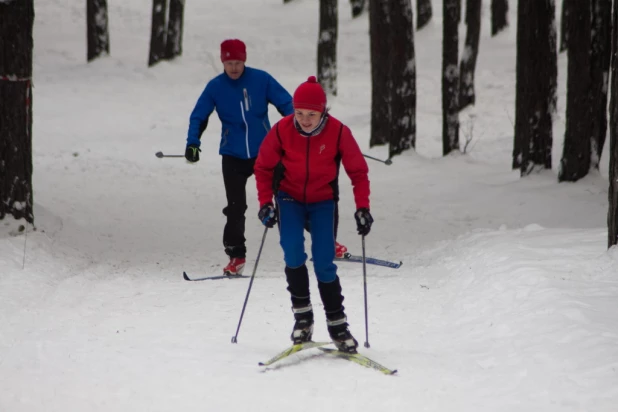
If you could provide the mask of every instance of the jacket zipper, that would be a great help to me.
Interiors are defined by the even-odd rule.
[[[246,142],[247,158],[249,159],[251,158],[250,154],[249,145],[248,133],[249,135],[248,128],[248,124],[245,118],[245,116],[243,108],[243,103],[241,100],[240,105],[241,109],[241,113],[243,120],[243,121],[245,124],[246,134],[245,139],[246,137]]]
[[[304,202],[307,203],[307,194],[306,196],[309,177],[309,161],[310,145],[310,141],[311,137],[307,137],[307,154],[306,158],[307,162],[306,163],[306,176],[304,188]]]
[[[243,88],[243,93],[245,106],[245,110],[248,111],[249,111],[249,102],[247,90],[246,88]]]

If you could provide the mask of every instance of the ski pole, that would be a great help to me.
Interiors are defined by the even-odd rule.
[[[155,152],[155,156],[159,158],[168,157],[186,157],[183,155],[170,155],[162,154],[164,153],[160,151],[156,153]]]
[[[244,303],[242,309],[236,332],[236,334],[232,337],[231,342],[233,343],[237,343],[237,338],[241,325],[244,314],[254,279],[263,247],[267,233],[269,228],[265,226],[265,228],[258,253],[251,278],[249,284]]]
[[[368,336],[368,316],[367,293],[367,287],[366,268],[366,264],[365,241],[365,234],[362,237],[362,254],[363,272],[364,294],[364,301],[365,321],[365,325],[366,339],[364,345],[367,349],[370,347]]]
[[[379,159],[365,154],[363,154],[364,157],[380,162],[381,162],[387,165],[391,165],[392,164],[392,160],[390,158],[386,160]]]

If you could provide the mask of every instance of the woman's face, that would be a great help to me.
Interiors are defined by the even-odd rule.
[[[314,110],[302,109],[295,109],[295,118],[298,123],[301,127],[304,132],[309,133],[316,129],[320,122],[322,114],[322,112]]]

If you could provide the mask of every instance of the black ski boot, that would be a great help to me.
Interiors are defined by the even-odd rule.
[[[351,334],[348,329],[347,317],[344,312],[342,289],[338,275],[333,282],[326,283],[324,282],[318,282],[318,286],[326,314],[328,331],[331,338],[338,350],[348,353],[357,353],[356,348],[358,347],[358,343]]]
[[[293,331],[291,335],[291,339],[294,345],[311,341],[313,332],[314,318],[311,303],[310,305],[300,308],[291,307],[294,313],[295,322]]]
[[[327,325],[329,334],[333,342],[339,351],[350,353],[357,353],[358,342],[352,335],[348,328],[347,318],[342,310],[336,319],[331,318],[327,318]]]
[[[314,319],[312,308],[310,301],[309,281],[308,270],[305,264],[296,268],[285,267],[285,272],[288,285],[288,290],[291,294],[292,310],[294,313],[295,323],[291,338],[294,344],[298,344],[311,341],[313,331]]]

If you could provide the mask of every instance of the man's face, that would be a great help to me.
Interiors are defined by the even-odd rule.
[[[239,60],[229,60],[224,62],[223,61],[224,71],[229,77],[234,80],[238,79],[242,74],[244,70],[245,65],[243,61]]]

